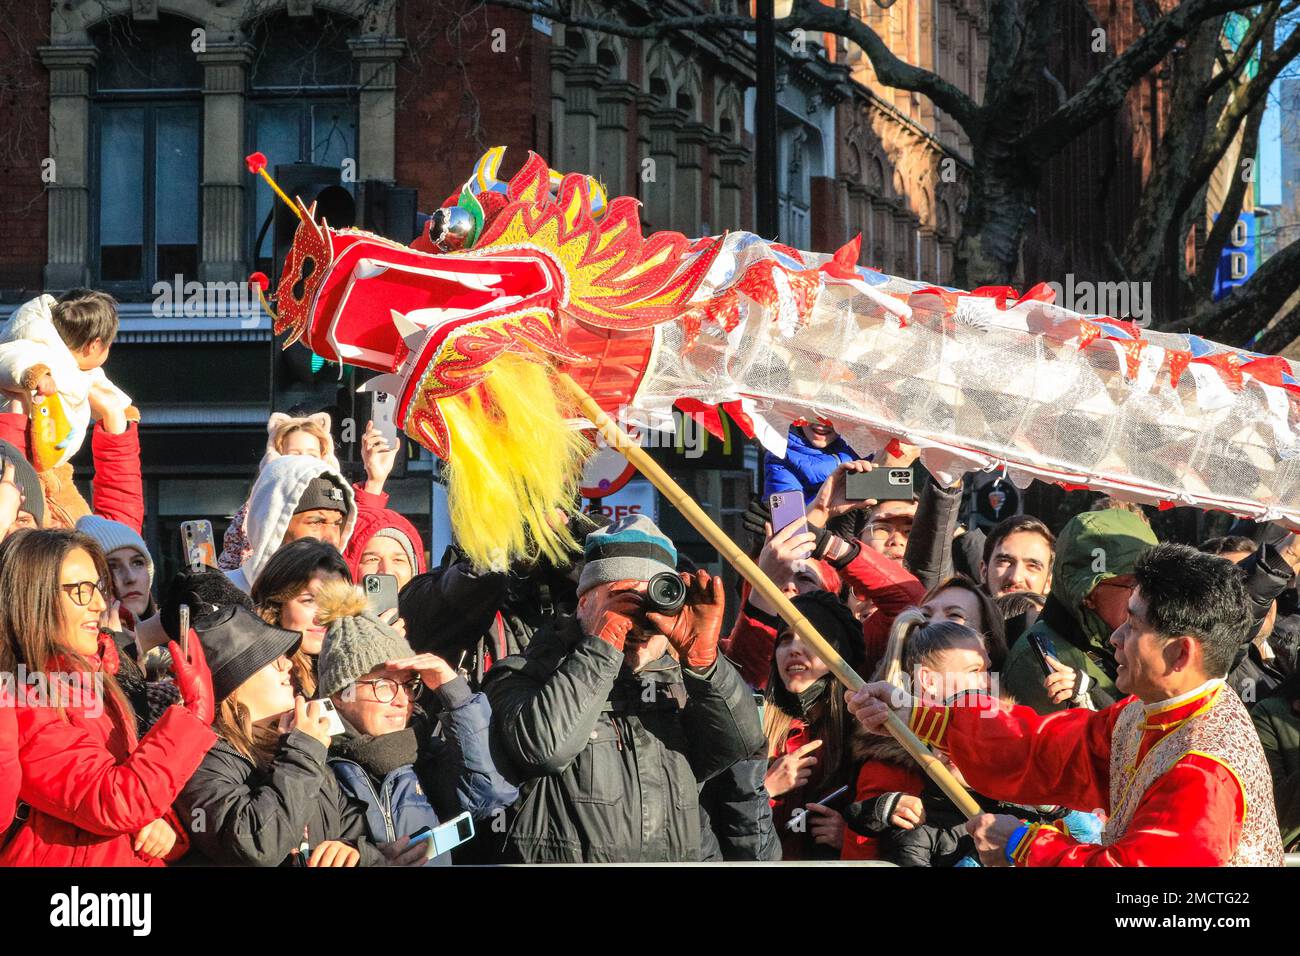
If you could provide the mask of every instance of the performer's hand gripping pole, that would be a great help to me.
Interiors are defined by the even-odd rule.
[[[576,401],[583,413],[597,428],[610,446],[619,450],[680,512],[700,532],[752,587],[776,608],[778,613],[804,641],[814,649],[837,679],[850,690],[857,690],[866,683],[825,640],[763,571],[734,543],[666,472],[602,410],[593,398],[568,374],[560,373],[559,380]],[[895,714],[891,713],[886,724],[888,730],[967,817],[972,818],[983,812],[970,795],[925,745]]]

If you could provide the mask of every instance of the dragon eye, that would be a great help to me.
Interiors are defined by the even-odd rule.
[[[301,301],[305,291],[305,281],[315,272],[315,263],[314,258],[310,256],[306,256],[303,260],[298,281],[294,283],[291,289],[291,294],[295,301]]]

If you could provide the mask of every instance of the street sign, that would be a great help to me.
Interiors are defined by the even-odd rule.
[[[1257,234],[1256,218],[1254,212],[1240,212],[1221,253],[1214,281],[1213,300],[1217,301],[1230,293],[1232,289],[1244,284],[1254,272],[1257,264],[1256,242]]]
[[[589,500],[584,506],[584,512],[591,513],[598,511],[614,521],[632,514],[643,514],[658,523],[658,497],[654,486],[647,480],[628,481],[620,491],[607,497],[601,497],[598,510]]]

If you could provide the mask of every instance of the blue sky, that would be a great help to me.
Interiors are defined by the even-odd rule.
[[[1260,177],[1259,199],[1265,205],[1281,203],[1280,155],[1282,122],[1284,118],[1281,114],[1280,103],[1276,91],[1280,80],[1275,82],[1270,93],[1268,106],[1261,126],[1259,171]],[[1274,42],[1280,44],[1295,26],[1293,22],[1283,24]],[[1294,62],[1282,73],[1283,78],[1300,76],[1300,70]],[[1290,128],[1294,129],[1296,124],[1300,124],[1300,116],[1293,115],[1285,118]]]

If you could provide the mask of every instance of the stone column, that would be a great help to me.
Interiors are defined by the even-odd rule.
[[[721,177],[719,187],[719,221],[711,225],[715,233],[719,233],[724,229],[738,230],[746,227],[747,222],[742,205],[743,197],[743,178],[745,174],[745,168],[750,162],[750,151],[739,144],[733,144],[720,153]]]
[[[921,268],[919,279],[936,285],[940,279],[937,258],[937,249],[936,234],[932,229],[922,226],[919,233]]]
[[[622,82],[607,83],[597,94],[597,151],[595,169],[610,198],[622,195],[635,195],[635,187],[627,181],[629,134],[630,130],[629,105],[635,101],[637,92],[635,85]]]
[[[395,180],[396,63],[405,52],[406,42],[391,35],[348,40],[348,46],[359,66],[358,165],[357,180],[375,179],[391,183]]]
[[[197,57],[204,70],[203,159],[199,280],[219,282],[241,281],[247,276],[247,264],[244,252],[244,217],[245,187],[248,176],[244,163],[244,118],[247,69],[253,53],[251,44],[213,44]]]
[[[565,173],[574,172],[590,173],[598,167],[596,154],[598,119],[598,95],[605,68],[590,64],[572,66],[565,76],[564,150],[557,158],[555,168]]]
[[[684,111],[661,107],[649,111],[650,157],[654,162],[654,179],[643,183],[642,190],[645,205],[643,211],[654,230],[682,230],[680,224],[674,224],[677,153],[677,132],[685,120]]]
[[[50,110],[49,157],[54,163],[54,178],[48,185],[48,243],[44,282],[46,289],[61,290],[90,284],[89,162],[89,96],[91,73],[99,52],[92,46],[45,46],[37,51],[50,76]]]
[[[692,237],[699,234],[702,221],[709,217],[705,204],[704,177],[704,156],[713,134],[709,128],[701,123],[692,122],[685,125],[677,134],[677,159],[674,204],[674,214],[671,227]]]
[[[550,152],[545,158],[554,167],[565,154],[566,143],[566,74],[578,56],[577,50],[556,43],[553,37],[550,49],[551,81],[551,135]]]

